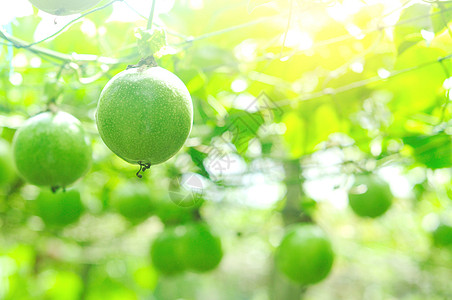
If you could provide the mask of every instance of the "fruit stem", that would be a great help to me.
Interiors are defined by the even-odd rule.
[[[126,69],[137,68],[145,68],[158,67],[158,65],[153,56],[154,55],[151,55],[141,59],[138,63],[139,64],[132,65],[128,65]]]
[[[156,0],[153,0],[152,3],[150,15],[148,19],[147,25],[147,29],[150,31],[152,27],[154,14],[155,8]]]
[[[142,178],[143,177],[142,174],[139,173],[143,172],[143,173],[148,169],[150,169],[151,165],[151,163],[142,163],[140,160],[138,163],[140,167],[139,171],[136,174],[136,175],[138,178]]]
[[[56,193],[60,188],[60,186],[52,186],[51,189],[52,193]]]

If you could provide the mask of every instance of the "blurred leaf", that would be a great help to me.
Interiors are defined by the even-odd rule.
[[[431,19],[433,27],[433,29],[435,33],[439,33],[447,27],[449,22],[452,20],[452,3],[448,2],[443,2],[439,1],[435,3],[434,3],[432,7],[431,14],[432,14]]]
[[[135,270],[133,274],[134,279],[137,284],[142,288],[148,290],[154,290],[157,284],[158,278],[158,274],[155,269],[150,266],[142,266]]]
[[[235,109],[231,109],[228,116],[227,121],[226,119],[227,124],[224,129],[224,132],[228,131],[231,135],[231,141],[236,148],[239,154],[244,153],[248,149],[249,143],[252,139],[256,137],[260,126],[264,123],[264,119],[262,115],[258,112],[249,112]]]
[[[162,29],[154,29],[150,32],[149,30],[145,30],[141,28],[137,28],[137,30],[135,34],[137,38],[138,48],[140,54],[142,58],[158,53],[163,47],[167,45],[166,36],[166,32]]]
[[[423,164],[427,167],[433,169],[452,167],[452,141],[451,136],[444,133],[440,133],[438,134],[429,136],[425,135],[409,136],[403,138],[403,142],[408,145],[410,145],[413,149],[414,158],[419,162]]]
[[[81,292],[83,284],[80,277],[76,274],[72,272],[63,272],[49,271],[49,273],[42,274],[43,276],[44,285],[49,286],[45,293],[46,299],[59,300],[74,300],[79,299],[79,295]]]
[[[108,5],[110,6],[106,7],[99,11],[97,11],[94,13],[92,13],[87,16],[86,17],[95,23],[97,27],[99,27],[105,24],[106,21],[110,16],[113,12],[113,5]]]
[[[284,135],[284,139],[288,148],[291,157],[296,158],[300,157],[304,154],[306,147],[306,132],[307,128],[305,123],[296,113],[290,112],[284,116],[283,121],[286,127],[286,131]]]
[[[204,164],[203,163],[205,158],[209,155],[200,151],[199,151],[192,147],[191,147],[187,149],[188,154],[191,156],[192,160],[199,169],[200,170],[198,173],[203,176],[208,178],[209,176],[209,174],[205,168]]]
[[[416,3],[404,9],[394,30],[394,41],[399,55],[405,51],[419,42],[423,40],[421,32],[423,30],[432,31],[432,26],[431,21],[429,17],[431,6],[427,4]],[[412,19],[414,21],[407,21]]]
[[[314,118],[313,122],[314,130],[314,134],[310,136],[310,143],[313,147],[320,142],[327,140],[330,134],[336,132],[340,131],[340,125],[338,117],[336,112],[334,108],[330,105],[324,104],[317,108],[314,113]]]

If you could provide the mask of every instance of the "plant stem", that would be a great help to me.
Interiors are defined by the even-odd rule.
[[[18,49],[22,48],[27,50],[36,54],[40,54],[45,55],[64,62],[97,62],[111,65],[119,63],[119,60],[117,59],[105,57],[100,57],[96,55],[80,54],[75,53],[71,55],[62,53],[34,45],[28,46],[27,42],[24,41],[8,34],[1,29],[0,30],[0,39],[4,39],[13,46]]]
[[[156,0],[153,0],[152,3],[152,5],[150,15],[148,19],[147,25],[147,29],[150,30],[152,29],[153,20],[155,8]]]

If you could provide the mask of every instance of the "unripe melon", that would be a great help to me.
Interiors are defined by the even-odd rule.
[[[90,166],[92,153],[90,145],[79,120],[67,113],[63,112],[43,112],[27,120],[21,128],[16,133],[13,140],[13,151],[15,164],[20,175],[26,180],[31,183],[39,186],[64,187],[74,182],[87,172]]]
[[[65,226],[75,222],[79,219],[84,210],[83,203],[82,205],[80,194],[77,190],[60,191],[53,193],[48,189],[42,189],[36,200],[36,214],[41,217],[45,224],[49,226]]]
[[[334,259],[334,253],[330,242],[323,231],[315,225],[303,224],[305,225],[296,225],[290,229],[283,239],[277,250],[276,257],[277,265],[280,271],[293,281],[303,285],[313,284],[319,282],[327,277],[331,270]]]
[[[388,184],[375,175],[358,175],[354,185],[349,192],[349,203],[354,213],[361,217],[375,218],[384,214],[391,206],[393,197]]]
[[[223,255],[221,244],[221,240],[217,236],[213,235],[207,225],[201,224],[192,224],[187,227],[187,231],[184,237],[184,249],[185,249],[183,258],[188,269],[199,272],[206,272],[215,269],[219,264]]]
[[[29,0],[35,7],[50,14],[62,16],[80,13],[92,7],[101,1],[99,0]]]
[[[186,270],[186,267],[184,259],[184,238],[183,240],[184,232],[182,231],[178,231],[177,228],[167,228],[154,240],[151,249],[151,257],[155,268],[165,275],[175,275],[181,273]]]
[[[123,71],[112,78],[104,88],[100,96],[96,116],[98,130],[103,141],[114,153],[129,163],[154,165],[164,162],[176,154],[181,148],[190,134],[193,120],[193,107],[191,97],[184,83],[175,75],[169,71],[160,67],[139,67]]]
[[[115,188],[111,194],[110,203],[115,210],[126,218],[133,222],[140,221],[144,219],[150,215],[156,208],[156,204],[152,200],[149,189],[147,188],[145,184],[135,183],[124,183]]]

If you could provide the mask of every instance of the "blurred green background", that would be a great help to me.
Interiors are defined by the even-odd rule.
[[[194,106],[194,127],[184,148],[172,159],[145,172],[141,180],[134,175],[139,169],[119,159],[104,145],[97,132],[94,115],[101,90],[113,76],[140,59],[136,27],[146,27],[152,1],[129,0],[98,3],[102,8],[75,21],[76,16],[57,17],[41,12],[26,1],[3,1],[0,5],[0,299],[253,299],[447,299],[452,297],[452,146],[451,107],[450,103],[452,39],[452,1],[300,0],[202,0],[156,1],[153,28],[166,33],[166,44],[156,55],[158,64],[179,76],[190,91]],[[65,192],[71,200],[24,182],[13,169],[10,145],[16,130],[30,117],[47,109],[50,103],[80,119],[93,146],[93,163],[90,172]],[[286,231],[301,223],[317,224],[331,243],[334,254],[333,268],[325,279],[315,284],[297,284],[279,270],[275,258]],[[349,194],[360,193],[363,176],[368,192],[356,210]],[[383,204],[371,202],[388,200],[390,207],[379,212]],[[180,243],[181,236],[191,236],[192,243]],[[32,45],[64,28],[58,35]],[[294,257],[308,255],[304,251],[294,252]],[[144,41],[151,46],[164,42],[160,41]]]

